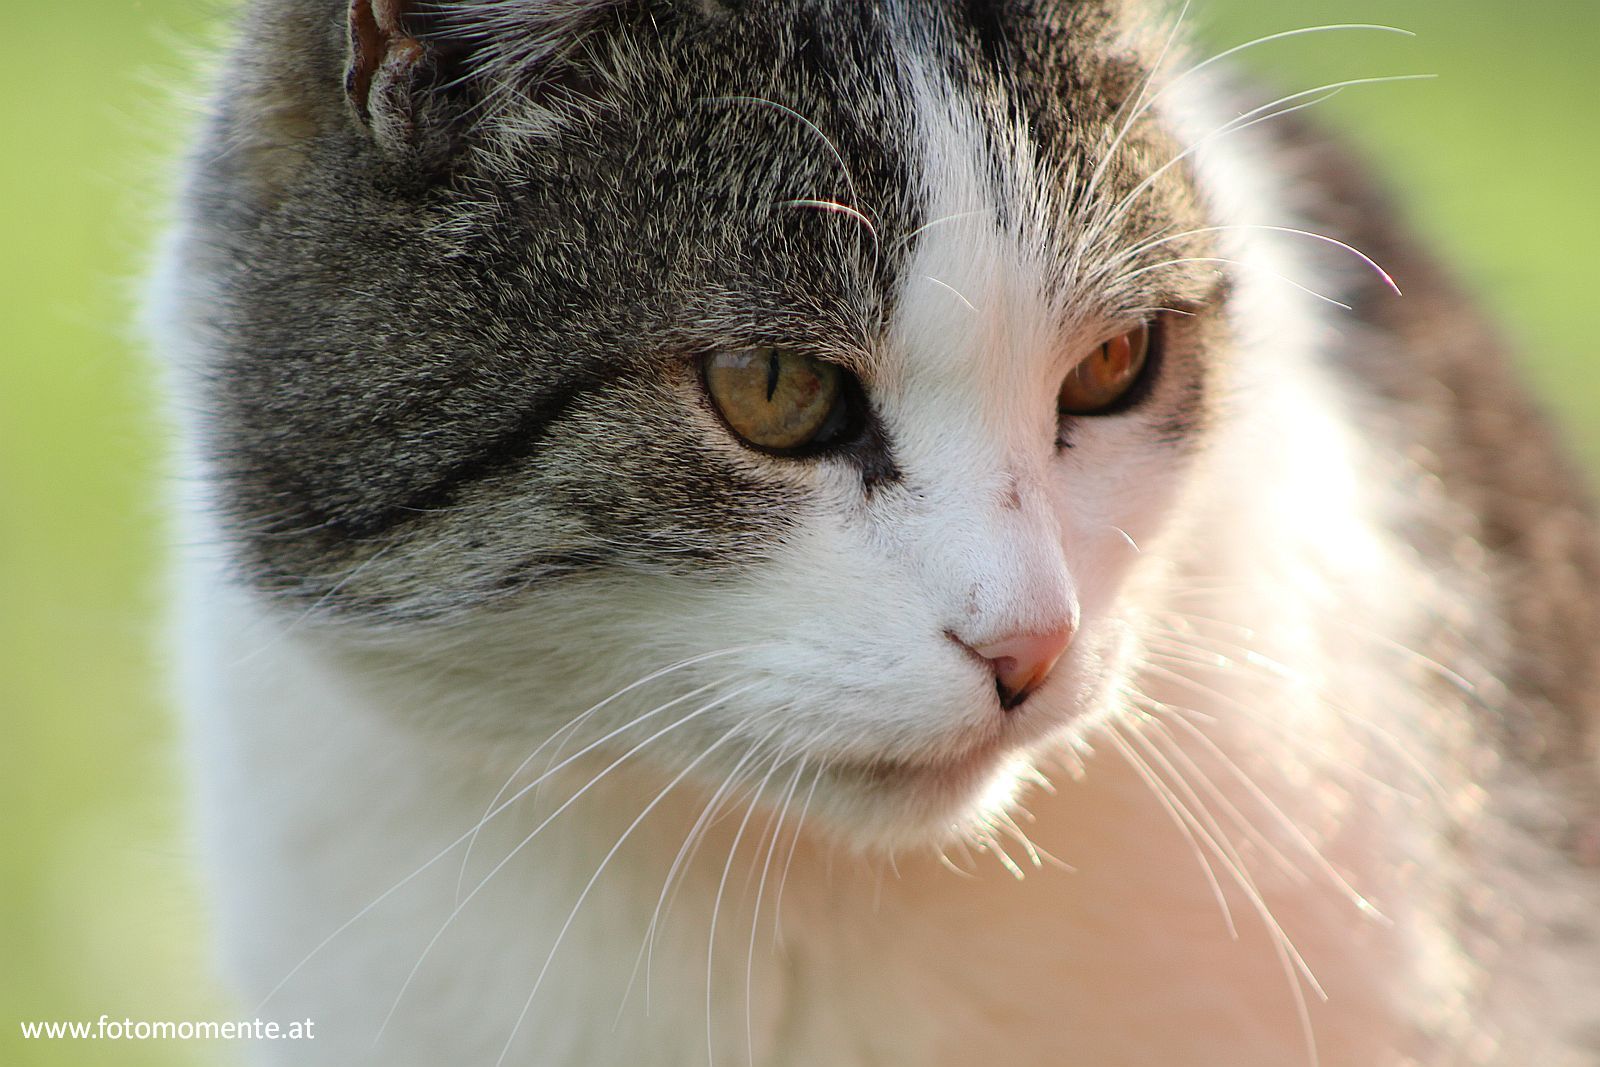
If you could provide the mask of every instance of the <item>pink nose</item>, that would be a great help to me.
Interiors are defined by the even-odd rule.
[[[1070,643],[1074,630],[1070,625],[1046,632],[1012,635],[996,641],[970,647],[981,657],[989,661],[997,680],[997,689],[1002,707],[1009,710],[1021,705],[1045,680]]]

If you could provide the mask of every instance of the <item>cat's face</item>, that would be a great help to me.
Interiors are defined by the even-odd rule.
[[[348,45],[339,4],[303,2],[328,33],[246,59],[226,122],[239,149],[202,167],[197,234],[215,287],[199,310],[215,354],[204,388],[221,503],[244,574],[339,634],[380,634],[423,664],[437,715],[536,741],[619,689],[681,663],[589,714],[577,736],[588,740],[637,721],[611,748],[671,727],[640,756],[718,782],[730,774],[815,777],[817,816],[861,842],[937,836],[1007,790],[1030,748],[1115,704],[1126,628],[1119,593],[1161,532],[1205,434],[1222,370],[1223,296],[1211,265],[1200,199],[1143,85],[1163,41],[1158,27],[1117,5],[973,3],[465,3],[456,16],[414,15],[395,3],[358,4]],[[1012,708],[978,649],[1041,633],[1071,640],[1036,692]]]

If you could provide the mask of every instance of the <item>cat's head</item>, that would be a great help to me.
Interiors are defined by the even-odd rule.
[[[390,0],[262,2],[234,52],[192,201],[190,327],[206,351],[199,393],[218,509],[241,576],[327,632],[405,648],[429,713],[458,726],[538,740],[618,690],[574,734],[589,741],[634,721],[607,750],[659,736],[636,757],[703,777],[811,775],[816,816],[859,842],[938,836],[1007,793],[1031,750],[1116,702],[1126,628],[1119,594],[1144,566],[1208,432],[1226,323],[1205,205],[1150,77],[1171,25],[1120,1],[481,0],[424,4]]]

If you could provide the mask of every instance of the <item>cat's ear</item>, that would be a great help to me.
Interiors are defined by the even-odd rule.
[[[348,49],[344,87],[353,114],[383,153],[394,158],[436,163],[451,153],[463,131],[471,103],[460,49],[450,48],[423,32],[425,18],[414,9],[424,6],[415,0],[351,0],[348,11]]]
[[[530,130],[577,107],[596,94],[598,84],[577,45],[593,34],[605,14],[627,6],[624,0],[483,0],[446,7],[435,0],[348,0],[345,93],[354,116],[385,155],[425,163],[438,163],[454,151],[497,102],[512,100],[530,110],[522,125]]]

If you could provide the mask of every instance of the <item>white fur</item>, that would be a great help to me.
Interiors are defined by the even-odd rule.
[[[1429,884],[1406,875],[1441,859],[1428,803],[1410,804],[1365,774],[1423,792],[1353,720],[1376,713],[1403,721],[1406,699],[1339,617],[1403,643],[1411,608],[1384,595],[1416,581],[1388,551],[1336,391],[1314,364],[1324,310],[1271,277],[1309,278],[1288,237],[1231,231],[1228,255],[1265,267],[1241,276],[1239,377],[1258,402],[1205,457],[1184,497],[1130,419],[1093,429],[1066,455],[1054,451],[1054,393],[1075,340],[1093,345],[1100,323],[1065,321],[1041,292],[1027,235],[995,232],[987,210],[921,235],[876,397],[919,498],[860,506],[859,480],[845,470],[817,475],[826,507],[757,580],[578,582],[515,613],[422,635],[359,635],[239,590],[218,559],[191,558],[184,578],[183,687],[192,715],[195,804],[214,875],[227,968],[246,1005],[269,1017],[317,1019],[315,1043],[259,1047],[263,1062],[351,1066],[513,1063],[690,1065],[783,1064],[1291,1065],[1310,1062],[1301,999],[1322,1064],[1376,1067],[1422,1054],[1414,1028],[1449,1033],[1464,1005],[1461,965],[1430,921]],[[1327,992],[1323,1004],[1285,962],[1246,890],[1218,870],[1237,940],[1189,840],[1117,747],[1153,756],[1124,706],[1128,688],[1214,718],[1207,735],[1284,809],[1281,824],[1211,750],[1186,746],[1225,803],[1249,813],[1261,839],[1232,832],[1255,887]],[[1014,719],[996,722],[989,677],[942,634],[952,628],[971,642],[1076,616],[1081,627],[1068,660]],[[1139,635],[1177,591],[1186,611],[1248,626],[1267,669],[1165,675],[1141,669]],[[997,193],[981,181],[974,127],[930,73],[916,88],[928,134],[929,218],[983,210]],[[646,968],[635,966],[670,865],[718,783],[734,772],[767,783],[761,808],[734,792],[684,875]],[[484,828],[457,896],[463,842],[505,781],[518,788],[604,734],[700,684],[708,688],[566,766]],[[1227,220],[1279,222],[1247,156],[1231,141],[1201,154],[1208,188],[1241,190]],[[822,759],[945,764],[896,792],[807,773]],[[519,772],[524,756],[561,724],[630,682],[694,656],[739,647],[621,696]],[[955,826],[1008,850],[1027,878],[955,847],[948,871],[926,844]],[[486,873],[627,748],[705,706],[573,802],[477,892]],[[1013,800],[1031,812],[1027,837],[1076,869],[1034,868],[1004,822]],[[424,948],[448,920],[378,1042],[374,1038]],[[635,818],[698,756],[707,758],[630,832]],[[1217,114],[1198,107],[1180,128],[1203,132]],[[1373,904],[1351,900],[1312,848]],[[199,505],[191,541],[217,538]],[[1268,855],[1273,845],[1305,873],[1293,878]],[[755,761],[737,762],[757,736],[772,738]],[[986,760],[958,763],[973,746],[996,746]],[[1056,790],[1028,784],[1035,762]],[[766,837],[780,806],[786,832]]]

